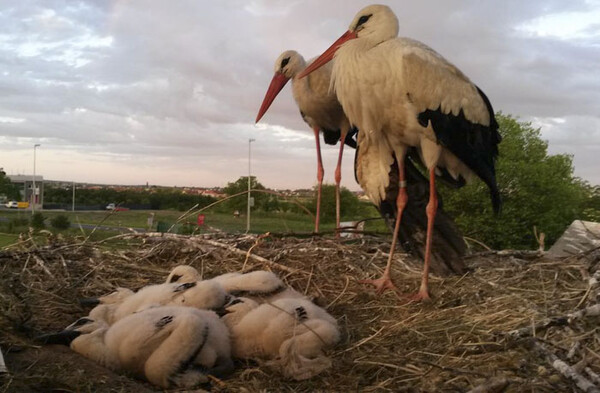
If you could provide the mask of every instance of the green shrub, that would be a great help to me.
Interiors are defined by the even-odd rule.
[[[40,212],[35,212],[32,217],[30,221],[30,225],[35,229],[44,229],[45,227],[45,219],[42,213]]]
[[[5,228],[6,232],[11,233],[15,233],[26,232],[29,225],[29,220],[24,218],[11,218],[6,224]]]
[[[491,211],[489,192],[483,182],[477,181],[458,190],[450,190],[446,187],[439,187],[444,201],[444,209],[453,216],[465,235],[478,240],[495,249],[531,249],[538,246],[533,233],[533,226],[546,234],[546,244],[552,244],[574,220],[584,218],[584,207],[594,208],[593,189],[573,174],[573,157],[567,154],[549,154],[548,143],[542,139],[540,130],[525,122],[521,122],[509,116],[498,114],[496,117],[499,123],[503,140],[499,145],[499,155],[496,168],[498,184],[503,201],[502,211],[496,218]]]
[[[56,229],[59,230],[65,230],[69,228],[70,226],[70,222],[67,216],[63,214],[61,214],[56,216],[51,219],[51,226]]]

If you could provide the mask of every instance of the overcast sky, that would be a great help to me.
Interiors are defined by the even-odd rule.
[[[31,174],[33,170],[33,144],[42,144],[37,150],[37,173],[48,179],[98,183],[221,186],[248,173],[248,138],[257,139],[252,144],[252,172],[265,186],[273,188],[308,188],[317,183],[313,133],[302,121],[287,85],[258,126],[253,122],[272,75],[274,61],[283,50],[295,49],[309,59],[319,54],[346,30],[355,13],[370,2],[360,1],[242,1],[158,0],[138,1],[0,0],[0,165],[9,174]],[[600,179],[600,0],[464,1],[405,1],[388,2],[400,19],[400,35],[423,41],[456,65],[486,92],[496,110],[517,116],[540,127],[552,153],[574,154],[575,174],[597,185]],[[337,148],[324,147],[325,181],[332,183]],[[352,172],[353,152],[345,157],[342,185],[357,190]]]

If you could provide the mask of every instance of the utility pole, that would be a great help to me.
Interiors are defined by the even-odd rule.
[[[250,193],[251,187],[251,143],[256,140],[252,138],[249,138],[248,162],[248,189],[247,212],[247,219],[246,232],[247,234],[250,230],[250,224],[251,204],[252,199],[251,196],[251,191]]]
[[[73,180],[72,187],[72,210],[74,213],[75,209],[75,183]]]
[[[32,215],[35,213],[36,195],[36,148],[42,145],[38,144],[34,144],[34,149],[33,172],[32,193],[32,198],[31,196],[32,203],[31,208],[32,206]]]

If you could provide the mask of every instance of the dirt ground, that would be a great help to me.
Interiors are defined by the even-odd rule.
[[[218,392],[307,392],[320,391],[343,392],[465,392],[486,387],[478,391],[535,392],[578,391],[574,380],[566,377],[554,368],[556,357],[572,366],[576,375],[597,384],[600,371],[599,317],[591,311],[598,302],[598,273],[600,253],[596,252],[555,261],[526,252],[484,252],[466,258],[470,271],[463,276],[433,277],[430,282],[433,301],[424,303],[407,303],[390,292],[379,297],[356,281],[379,276],[386,262],[389,238],[367,237],[339,241],[323,237],[239,236],[217,235],[190,238],[182,236],[160,237],[145,235],[99,243],[63,242],[51,235],[43,245],[27,238],[19,246],[0,253],[0,345],[10,374],[0,376],[0,392],[141,392],[162,390],[146,382],[112,372],[62,346],[37,346],[32,339],[39,334],[58,331],[88,312],[78,304],[78,298],[103,295],[120,286],[137,289],[145,285],[163,282],[171,268],[179,264],[191,264],[206,278],[227,272],[263,269],[272,270],[291,286],[307,294],[337,318],[343,335],[341,342],[328,355],[334,360],[331,368],[307,381],[290,381],[260,363],[238,363],[236,372],[228,379],[200,388]],[[420,277],[419,263],[400,253],[394,264],[393,277],[398,286],[408,293],[417,290]]]

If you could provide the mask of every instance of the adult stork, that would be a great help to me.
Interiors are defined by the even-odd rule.
[[[345,144],[355,148],[357,143],[351,138],[356,134],[356,130],[351,130],[350,124],[334,94],[329,89],[331,70],[331,65],[323,67],[308,78],[300,80],[296,76],[306,68],[307,62],[297,51],[289,50],[282,53],[275,62],[275,71],[256,118],[256,123],[262,118],[278,94],[291,78],[293,95],[303,119],[312,129],[315,135],[317,155],[317,177],[318,181],[317,206],[315,225],[315,232],[319,232],[321,196],[324,172],[321,153],[319,131],[323,132],[325,143],[334,145],[341,140],[335,173],[336,193],[336,229],[340,228],[340,187],[343,150]]]
[[[358,137],[359,152],[356,168],[357,178],[370,199],[376,204],[384,198],[389,179],[387,171],[390,162],[396,159],[398,163],[400,188],[396,202],[398,210],[390,255],[385,272],[381,278],[367,281],[381,291],[387,288],[397,290],[390,278],[390,266],[403,209],[407,202],[405,183],[404,157],[411,146],[417,149],[429,172],[430,190],[426,211],[428,219],[423,274],[419,291],[410,298],[417,300],[429,299],[428,277],[431,254],[432,230],[438,204],[435,189],[435,174],[441,167],[459,181],[470,180],[475,174],[489,186],[493,207],[496,214],[500,209],[501,201],[495,178],[495,159],[498,153],[497,146],[501,139],[491,104],[485,94],[457,68],[428,46],[411,39],[397,37],[399,29],[398,18],[388,6],[372,5],[361,10],[353,20],[348,31],[298,76],[303,77],[335,58],[332,77],[338,99],[350,121],[361,130]]]
[[[294,97],[304,120],[309,124],[315,133],[318,162],[319,195],[323,172],[320,153],[319,130],[323,133],[325,143],[334,144],[341,140],[351,147],[357,147],[352,138],[357,131],[355,127],[346,132],[349,122],[334,92],[329,89],[332,69],[332,65],[328,63],[303,80],[297,76],[307,67],[307,63],[301,55],[295,51],[289,50],[283,52],[275,61],[275,72],[262,104],[256,120],[260,120],[284,86],[291,78]],[[399,239],[405,250],[420,255],[419,250],[424,249],[427,225],[427,219],[422,208],[426,204],[428,196],[422,188],[427,188],[428,181],[420,173],[408,156],[404,161],[407,186],[406,190],[411,199],[404,209],[404,215],[399,232]],[[461,234],[451,218],[441,210],[436,221],[434,241],[438,252],[434,255],[437,271],[443,274],[451,272],[462,274],[464,272],[463,257],[465,253],[465,247]],[[394,160],[388,168],[396,168],[395,173],[391,173],[389,182],[385,192],[386,196],[376,205],[381,214],[388,221],[395,221],[396,213],[395,203],[399,188],[399,182],[397,172],[397,164]],[[336,171],[336,224],[338,228],[340,219],[339,186],[343,148],[341,143]],[[317,220],[319,216],[320,198],[318,195],[317,212]],[[317,221],[315,231],[319,231]]]

